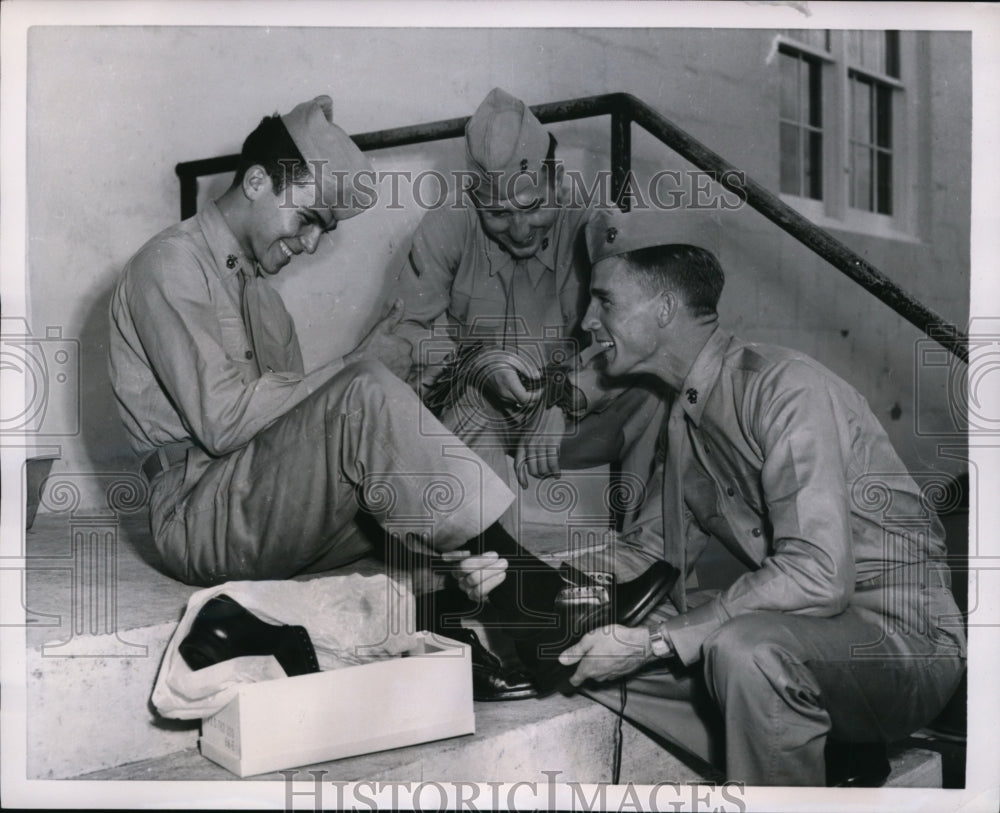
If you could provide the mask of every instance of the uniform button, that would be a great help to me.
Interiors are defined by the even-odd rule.
[[[751,532],[754,537],[760,537],[762,533],[761,529],[759,528],[753,528]]]
[[[253,357],[253,353],[250,349],[245,352],[245,358],[250,361]]]
[[[730,486],[731,487],[727,487],[726,491],[727,495],[731,497],[734,496],[735,492],[734,488]]]

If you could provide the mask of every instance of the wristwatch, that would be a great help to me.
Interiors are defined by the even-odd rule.
[[[650,637],[649,641],[651,650],[654,655],[659,658],[664,658],[670,655],[674,651],[669,641],[658,628],[650,630]]]

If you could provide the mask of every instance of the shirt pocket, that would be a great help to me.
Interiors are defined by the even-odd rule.
[[[253,358],[252,351],[243,321],[240,317],[226,316],[219,316],[219,323],[223,349],[228,359],[238,367],[245,382],[257,377],[251,373],[256,370]]]
[[[497,341],[504,335],[505,319],[505,302],[503,297],[473,296],[461,291],[453,291],[448,309],[449,319],[460,328],[460,335],[464,338],[470,338]]]

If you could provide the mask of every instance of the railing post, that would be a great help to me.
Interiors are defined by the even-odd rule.
[[[631,127],[632,121],[630,113],[626,105],[616,104],[611,113],[611,184],[612,200],[616,202],[624,213],[631,209],[631,191],[625,191],[631,171]]]
[[[178,173],[180,180],[180,198],[181,220],[184,220],[196,214],[197,209],[198,179],[196,175],[185,173],[184,174]]]

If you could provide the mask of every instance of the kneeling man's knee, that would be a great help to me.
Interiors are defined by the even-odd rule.
[[[706,639],[703,647],[706,675],[710,683],[719,679],[758,680],[783,669],[783,665],[795,659],[787,647],[788,642],[780,625],[775,624],[772,614],[759,613],[739,616],[728,621]]]
[[[771,643],[773,626],[754,614],[734,618],[726,622],[705,640],[703,647],[706,669],[710,672],[723,671],[727,673],[737,674],[741,671],[755,668],[755,658],[759,655],[761,647]]]

